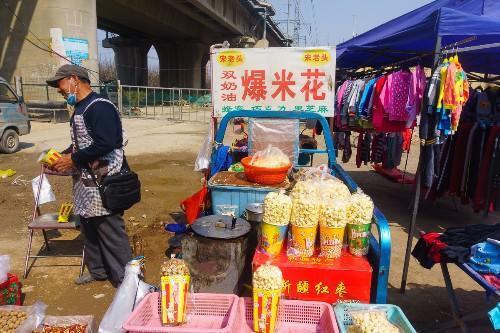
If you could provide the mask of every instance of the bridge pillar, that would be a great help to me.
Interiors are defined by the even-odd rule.
[[[148,83],[148,68],[147,55],[152,45],[151,42],[135,38],[129,38],[121,36],[104,39],[102,43],[104,48],[113,48],[115,55],[115,61],[118,77],[122,84],[129,85],[135,85],[146,86]]]
[[[205,64],[203,63],[204,55],[209,52],[209,46],[201,43],[191,42],[179,42],[175,43],[162,43],[154,46],[159,56],[160,74],[160,86],[165,87],[192,88],[202,88],[202,84],[205,71]]]

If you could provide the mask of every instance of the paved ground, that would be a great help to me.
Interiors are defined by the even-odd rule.
[[[148,260],[146,276],[149,283],[157,283],[159,266],[164,257],[168,235],[162,231],[162,224],[177,217],[179,201],[199,188],[200,175],[193,171],[194,160],[205,135],[207,125],[198,123],[177,123],[160,120],[127,119],[123,122],[129,138],[126,150],[132,168],[138,172],[143,183],[143,201],[125,214],[129,236],[137,235],[143,239]],[[389,302],[400,305],[418,330],[430,328],[451,318],[442,276],[438,266],[429,271],[421,267],[412,258],[407,292],[404,296],[398,293],[410,214],[407,208],[413,193],[412,186],[391,183],[370,170],[369,165],[358,168],[351,162],[344,165],[354,179],[374,200],[376,204],[385,214],[390,222],[392,237],[392,253],[389,286]],[[115,291],[107,281],[83,287],[75,287],[71,282],[78,274],[78,267],[46,267],[58,263],[78,263],[73,259],[61,259],[57,261],[47,259],[38,261],[24,282],[25,303],[30,304],[40,299],[49,305],[48,313],[56,315],[71,314],[93,314],[100,319],[110,302]],[[12,255],[12,272],[21,275],[27,239],[27,227],[33,207],[33,198],[30,186],[12,185],[10,179],[0,180],[0,209],[2,217],[0,221],[0,253]],[[62,149],[69,144],[68,124],[48,124],[34,123],[31,135],[21,137],[23,150],[13,155],[0,155],[0,169],[13,168],[28,181],[38,174],[36,158],[43,149],[51,147]],[[421,206],[418,222],[420,228],[427,231],[467,223],[492,223],[500,221],[498,213],[485,220],[472,212],[468,206],[459,206],[457,211],[450,198],[444,198],[433,204],[427,202]],[[484,295],[477,286],[458,270],[451,266],[450,271],[461,302],[466,312],[494,306],[484,306]],[[54,241],[54,249],[79,253],[81,237],[75,231],[49,234]],[[70,199],[70,180],[63,177],[51,177],[50,181],[59,200]],[[488,332],[488,323],[486,319],[475,324],[475,332]],[[418,156],[412,152],[409,159],[408,171],[415,172]],[[36,252],[41,245],[41,236],[37,236],[34,248]],[[50,204],[42,210],[48,211],[56,207]],[[414,145],[412,149],[415,153],[418,147]]]

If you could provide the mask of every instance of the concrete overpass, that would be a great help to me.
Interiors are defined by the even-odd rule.
[[[67,48],[82,46],[88,53],[82,57],[82,65],[94,71],[93,80],[96,81],[98,68],[96,28],[100,28],[119,35],[105,40],[102,46],[114,49],[119,79],[125,84],[147,85],[147,54],[151,46],[155,47],[159,56],[161,85],[167,87],[202,87],[204,67],[208,59],[210,45],[228,40],[235,46],[242,36],[251,36],[256,39],[261,39],[264,25],[262,10],[259,0],[37,0],[6,0],[7,8],[0,2],[0,74],[10,80],[16,75],[22,76],[25,81],[42,82],[64,61],[49,50],[62,43]],[[269,17],[266,22],[267,38],[271,46],[285,46],[285,37]],[[72,39],[84,44],[71,44]]]

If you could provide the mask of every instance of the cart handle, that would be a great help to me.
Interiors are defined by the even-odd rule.
[[[239,111],[233,111],[226,114],[222,119],[220,125],[217,130],[215,138],[215,142],[223,142],[224,137],[228,124],[231,119],[240,117],[255,118],[261,118],[302,119],[311,119],[319,121],[323,128],[324,137],[326,146],[326,150],[302,150],[300,152],[328,154],[328,165],[331,170],[336,163],[336,158],[332,135],[326,118],[320,114],[309,112],[287,111],[261,111],[241,110]]]

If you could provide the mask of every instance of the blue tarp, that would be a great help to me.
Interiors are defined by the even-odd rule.
[[[441,36],[441,45],[445,46],[475,35],[477,39],[459,47],[465,47],[495,43],[500,43],[500,0],[437,0],[368,31],[337,46],[337,67],[344,68],[376,67],[404,60],[420,54],[429,54],[434,52],[436,45],[437,37]],[[500,47],[464,52],[458,56],[466,71],[496,74],[500,74]],[[417,61],[432,68],[433,55],[427,55]]]

